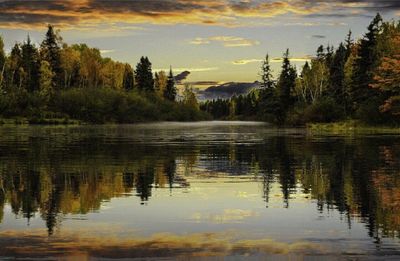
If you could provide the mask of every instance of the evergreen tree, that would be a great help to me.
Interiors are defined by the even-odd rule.
[[[164,98],[168,100],[174,101],[176,99],[177,91],[175,84],[175,80],[172,71],[172,69],[171,68],[168,76],[167,83],[164,93]]]
[[[334,52],[334,47],[328,45],[326,51],[325,58],[325,62],[328,68],[331,66],[333,60]]]
[[[358,56],[355,62],[355,66],[353,76],[353,81],[351,93],[351,98],[355,111],[359,108],[360,104],[364,102],[368,102],[368,98],[370,98],[376,94],[376,91],[369,87],[373,79],[373,72],[376,67],[379,60],[379,55],[377,51],[377,39],[381,31],[382,17],[378,13],[368,27],[368,31],[362,40],[361,40],[358,52]]]
[[[53,78],[52,83],[53,87],[62,86],[62,82],[64,77],[62,76],[63,72],[61,64],[61,48],[59,43],[61,38],[56,34],[52,25],[48,25],[48,30],[46,34],[45,38],[41,45],[41,51],[42,59],[47,61],[52,69],[53,73]]]
[[[290,107],[293,103],[293,98],[291,94],[295,87],[295,82],[297,77],[297,73],[295,68],[291,65],[289,57],[289,49],[284,53],[281,75],[280,75],[277,88],[278,92],[280,107],[280,111],[278,115],[278,121],[280,124],[284,123],[287,113]]]
[[[332,62],[330,69],[330,76],[328,89],[328,93],[327,95],[333,98],[337,104],[346,105],[345,99],[346,101],[345,88],[345,66],[347,59],[347,50],[345,46],[341,43],[335,53]]]
[[[149,57],[141,57],[140,62],[137,64],[136,69],[135,82],[139,90],[144,91],[154,92],[154,82],[152,70],[151,63],[148,58]]]
[[[129,91],[133,89],[134,87],[134,73],[132,68],[129,64],[125,64],[124,70],[123,81],[123,89],[127,91]]]
[[[37,90],[39,83],[38,84],[39,78],[39,66],[40,68],[39,59],[39,54],[37,48],[32,44],[29,36],[28,35],[27,41],[21,46],[22,52],[22,66],[26,74],[25,84],[25,88],[29,91],[32,92],[36,90]]]
[[[9,69],[8,67],[9,72],[8,73],[9,77],[8,81],[10,86],[13,86],[20,87],[22,83],[23,78],[22,59],[22,52],[19,44],[17,42],[12,48],[9,60],[10,60]]]
[[[320,45],[317,50],[317,59],[322,60],[325,58],[325,50],[323,45]]]
[[[346,44],[345,48],[346,46],[346,57],[347,59],[350,55],[352,50],[353,42],[352,36],[352,32],[350,29],[347,35],[345,43]]]
[[[264,89],[269,89],[274,88],[274,84],[272,76],[272,71],[270,67],[269,60],[269,55],[267,54],[264,61],[263,61],[261,69],[261,78],[262,82],[261,83],[261,87]]]

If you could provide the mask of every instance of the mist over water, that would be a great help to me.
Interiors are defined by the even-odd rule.
[[[173,258],[223,256],[243,258],[287,255],[298,258],[312,256],[369,258],[378,259],[396,258],[399,254],[400,204],[400,137],[393,135],[375,135],[371,133],[342,135],[310,134],[304,129],[275,129],[266,124],[250,122],[200,122],[196,123],[161,123],[130,125],[78,126],[0,126],[0,245],[0,256],[53,257],[58,255],[115,258],[138,257],[168,257]]]

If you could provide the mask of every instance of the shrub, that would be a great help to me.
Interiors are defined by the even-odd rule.
[[[323,99],[307,107],[304,111],[304,122],[331,122],[339,120],[343,118],[343,112],[342,108],[335,103],[333,99]]]

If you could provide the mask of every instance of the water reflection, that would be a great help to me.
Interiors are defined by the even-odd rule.
[[[369,235],[378,245],[383,238],[399,238],[400,221],[400,138],[393,136],[309,136],[302,131],[282,132],[272,131],[264,126],[173,127],[159,128],[125,126],[121,127],[80,127],[60,128],[30,127],[25,129],[13,128],[2,128],[0,139],[0,223],[7,205],[16,216],[25,218],[28,224],[34,216],[39,215],[45,221],[49,236],[53,234],[56,228],[63,226],[63,216],[68,214],[81,215],[101,211],[102,203],[117,198],[137,196],[142,204],[151,204],[153,194],[156,189],[167,189],[174,198],[174,192],[191,188],[191,176],[206,181],[212,177],[225,176],[240,177],[244,175],[259,183],[262,188],[258,198],[267,209],[270,205],[273,187],[279,185],[282,195],[282,208],[290,209],[293,200],[302,195],[316,203],[316,207],[320,213],[337,210],[346,221],[350,230],[354,221],[365,223]]]

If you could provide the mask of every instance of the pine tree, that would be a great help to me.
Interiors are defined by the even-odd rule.
[[[269,55],[267,54],[265,59],[262,64],[261,71],[261,78],[262,82],[261,83],[261,87],[264,89],[269,89],[274,88],[274,84],[272,76],[272,71],[270,67],[269,60]]]
[[[347,59],[347,49],[341,42],[334,55],[330,69],[330,76],[328,90],[328,95],[334,99],[337,104],[346,105],[345,85],[344,87],[345,81],[345,66]]]
[[[284,53],[282,66],[282,70],[280,75],[277,88],[280,106],[280,111],[278,115],[278,121],[280,124],[284,123],[287,113],[290,107],[293,103],[293,98],[291,94],[295,87],[295,82],[297,77],[297,73],[295,68],[291,65],[289,57],[289,49]]]
[[[379,56],[377,50],[377,39],[381,31],[382,17],[378,13],[368,27],[368,31],[362,40],[361,40],[358,52],[358,56],[355,62],[353,77],[353,81],[351,93],[351,99],[353,103],[354,110],[358,109],[361,103],[367,102],[367,100],[373,96],[377,92],[369,87],[373,79],[373,72],[376,67],[379,60]]]
[[[350,55],[352,50],[353,42],[352,36],[352,32],[350,29],[349,31],[346,38],[345,42],[346,46],[345,44],[346,50],[346,57],[347,59]]]
[[[9,70],[8,74],[9,76],[8,82],[10,86],[13,86],[20,87],[21,83],[23,79],[22,66],[22,52],[19,44],[17,42],[12,48],[9,60],[10,60],[10,64],[8,70]]]
[[[129,91],[133,89],[134,87],[134,73],[132,68],[129,64],[125,64],[123,79],[123,86],[124,90]]]
[[[140,62],[137,64],[136,69],[135,82],[139,90],[144,91],[154,92],[154,82],[152,70],[151,63],[148,58],[149,57],[141,57]]]
[[[175,80],[173,75],[172,68],[171,68],[168,76],[167,83],[166,87],[164,91],[164,98],[168,100],[173,101],[176,99],[177,91],[175,84]]]
[[[48,30],[46,34],[45,39],[41,45],[41,53],[42,59],[47,61],[52,69],[53,74],[53,78],[52,83],[53,87],[62,86],[63,76],[62,77],[63,72],[61,64],[61,56],[60,37],[56,34],[52,25],[48,25]]]
[[[325,50],[323,45],[320,45],[317,50],[317,59],[322,60],[325,58]]]
[[[26,74],[26,78],[25,87],[28,91],[32,92],[38,89],[39,73],[39,66],[40,68],[39,59],[39,54],[37,48],[32,44],[29,36],[28,35],[27,41],[21,46],[22,52],[22,67],[23,67]]]

